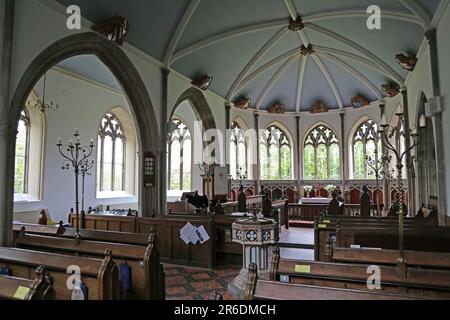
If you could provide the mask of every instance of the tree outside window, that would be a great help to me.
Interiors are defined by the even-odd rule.
[[[305,141],[304,150],[304,180],[336,180],[340,179],[340,149],[338,140],[333,130],[323,125],[319,125],[310,131]]]
[[[192,142],[191,135],[185,123],[181,120],[177,118],[173,118],[170,126],[167,147],[168,157],[167,155],[168,175],[168,185],[170,190],[191,190],[191,177],[192,155]]]
[[[125,138],[121,124],[118,118],[113,113],[109,112],[102,119],[98,132],[97,173],[97,190],[101,192],[104,191],[125,191]]]
[[[292,158],[291,145],[289,140],[285,133],[281,129],[276,126],[272,126],[266,129],[260,141],[260,167],[261,179],[266,180],[288,180],[292,178],[291,170]]]

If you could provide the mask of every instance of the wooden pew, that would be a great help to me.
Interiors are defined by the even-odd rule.
[[[378,218],[342,217],[344,218],[322,217],[316,220],[314,232],[315,242],[315,261],[327,261],[326,250],[327,244],[333,236],[339,247],[348,247],[352,244],[358,244],[353,241],[355,235],[353,231],[360,231],[369,229],[392,230],[398,230],[398,223],[397,219],[388,217]],[[442,230],[438,232],[445,232],[449,230],[441,227],[425,225],[413,218],[406,218],[404,224],[406,230],[415,229],[422,230],[424,228],[432,233],[436,230]],[[391,241],[391,245],[399,242]]]
[[[22,278],[0,275],[0,300],[54,300],[55,293],[52,284],[52,279],[42,266],[39,266],[35,271],[35,278],[32,280]]]
[[[86,214],[84,217],[84,229],[99,230],[107,231],[128,232],[135,232],[135,216],[122,216],[104,215]],[[76,214],[69,214],[69,222],[72,226],[76,226],[77,222]],[[82,225],[80,222],[80,226]]]
[[[167,215],[154,218],[136,218],[136,233],[148,235],[152,229],[156,230],[156,234],[159,240],[159,244],[158,248],[161,256],[161,261],[174,264],[188,265],[197,267],[212,268],[215,266],[215,250],[214,227],[214,222],[211,217],[203,215]],[[195,226],[204,226],[210,238],[206,243],[193,245],[192,243],[186,244],[180,237],[180,231],[188,222]]]
[[[334,247],[333,249],[332,258],[333,262],[356,263],[367,263],[379,265],[396,265],[399,254],[399,250],[391,250],[383,249],[379,250],[362,248],[358,249]],[[450,269],[450,253],[430,252],[416,251],[404,250],[404,257],[407,265],[412,266],[445,269]]]
[[[333,287],[312,285],[285,283],[277,281],[259,280],[257,274],[257,268],[254,264],[249,267],[249,272],[246,285],[245,296],[245,300],[409,300],[430,299],[429,297],[423,296],[419,296],[409,293],[398,293],[358,289],[354,289]]]
[[[273,258],[274,262],[270,274],[270,280],[279,280],[283,276],[288,276],[290,283],[306,285],[323,286],[346,289],[367,290],[367,280],[371,274],[368,270],[369,264],[347,263],[330,263],[280,259],[279,256],[279,251],[275,250]],[[380,264],[381,286],[381,291],[388,293],[401,294],[407,293],[419,297],[442,299],[450,299],[450,271],[448,270],[408,267],[386,266]]]
[[[94,241],[77,238],[73,239],[41,236],[37,235],[32,235],[22,232],[15,242],[16,247],[41,251],[73,255],[84,257],[102,257],[104,252],[108,249],[112,251],[112,256],[118,265],[126,264],[130,268],[131,282],[131,293],[121,289],[122,297],[134,300],[142,300],[146,299],[159,300],[165,299],[165,293],[164,282],[165,280],[163,267],[160,262],[159,254],[156,248],[156,236],[154,232],[151,233],[145,246],[116,243]]]
[[[66,272],[70,266],[78,266],[80,270],[82,282],[89,288],[89,300],[115,300],[119,298],[119,279],[118,268],[112,259],[110,250],[106,250],[104,260],[81,257],[77,257],[40,252],[14,248],[0,248],[0,266],[6,266],[12,270],[12,276],[27,279],[34,279],[33,271],[39,266],[43,266],[52,278],[55,292],[55,299],[60,300],[70,300],[72,292],[67,286],[67,282],[70,275]]]

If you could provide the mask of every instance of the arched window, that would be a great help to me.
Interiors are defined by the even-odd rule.
[[[375,179],[375,173],[370,168],[367,163],[367,159],[372,159],[373,161],[376,157],[380,159],[382,155],[381,141],[378,130],[378,125],[372,120],[367,120],[360,125],[354,134],[352,143],[353,155],[353,171],[355,179]]]
[[[168,143],[167,147],[168,153],[168,185],[170,190],[191,190],[191,176],[192,154],[192,142],[191,135],[186,125],[181,119],[173,118],[171,122],[171,127],[169,131]]]
[[[305,141],[304,150],[304,180],[333,180],[340,179],[340,149],[338,140],[333,130],[323,125],[319,125],[310,131]]]
[[[125,138],[122,126],[118,118],[111,111],[102,118],[98,133],[97,171],[97,190],[101,192],[125,191]]]
[[[261,180],[288,180],[292,178],[291,169],[291,147],[289,139],[281,129],[275,126],[267,128],[261,138],[260,143],[260,164]]]
[[[231,127],[230,148],[230,173],[234,179],[244,178],[248,178],[247,161],[247,142],[244,134],[244,130],[240,128],[239,124],[233,122]]]
[[[15,174],[14,193],[19,194],[28,194],[28,188],[29,153],[30,143],[30,119],[28,114],[26,110],[21,111],[20,119],[18,125],[16,145],[15,162]]]

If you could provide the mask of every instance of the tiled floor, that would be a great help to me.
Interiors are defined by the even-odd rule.
[[[210,270],[187,267],[169,265],[165,265],[166,283],[166,294],[167,300],[208,300],[211,293],[216,291],[222,294],[225,300],[231,300],[234,298],[227,293],[228,285],[238,274],[240,270],[240,266],[222,268],[218,268],[214,270]]]
[[[228,284],[233,281],[240,271],[242,266],[224,267],[211,270],[188,267],[177,266],[165,264],[166,284],[166,295],[168,300],[208,300],[210,295],[215,291],[221,293],[226,301],[234,298],[228,294]],[[290,228],[288,232],[281,237],[281,242],[291,243],[314,244],[314,229]],[[286,259],[309,260],[314,260],[314,255],[313,250],[301,249],[281,248],[281,257]]]

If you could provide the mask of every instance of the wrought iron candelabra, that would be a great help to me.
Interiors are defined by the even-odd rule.
[[[413,149],[417,147],[418,143],[418,134],[416,128],[406,128],[404,121],[404,113],[402,109],[395,114],[398,118],[398,122],[397,126],[392,126],[387,123],[385,114],[383,114],[380,126],[380,134],[383,142],[389,153],[393,154],[396,160],[397,180],[399,200],[398,207],[399,231],[399,248],[400,256],[397,261],[400,263],[405,263],[404,254],[404,214],[403,199],[404,195],[402,174],[404,165],[403,164],[404,161]],[[404,151],[400,150],[400,143],[397,143],[398,147],[391,141],[394,139],[400,139],[402,135],[404,137],[409,136],[412,140],[409,145],[405,145]],[[392,159],[387,154],[385,160]],[[403,124],[404,130],[402,133],[400,129]],[[424,124],[419,127],[424,128]]]
[[[60,154],[64,159],[61,166],[62,170],[68,170],[73,169],[75,176],[75,205],[77,221],[76,230],[77,235],[79,235],[80,224],[79,217],[79,176],[82,175],[83,183],[83,207],[84,205],[84,179],[88,172],[93,166],[93,161],[88,161],[93,152],[94,148],[94,141],[92,138],[88,146],[81,144],[80,137],[78,129],[75,129],[73,135],[74,139],[69,140],[68,144],[64,145],[61,138],[58,138],[57,148]]]
[[[239,169],[236,170],[236,176],[237,180],[241,181],[240,182],[240,185],[242,185],[243,180],[247,179],[247,174],[246,170],[241,167],[243,166],[240,166]]]

